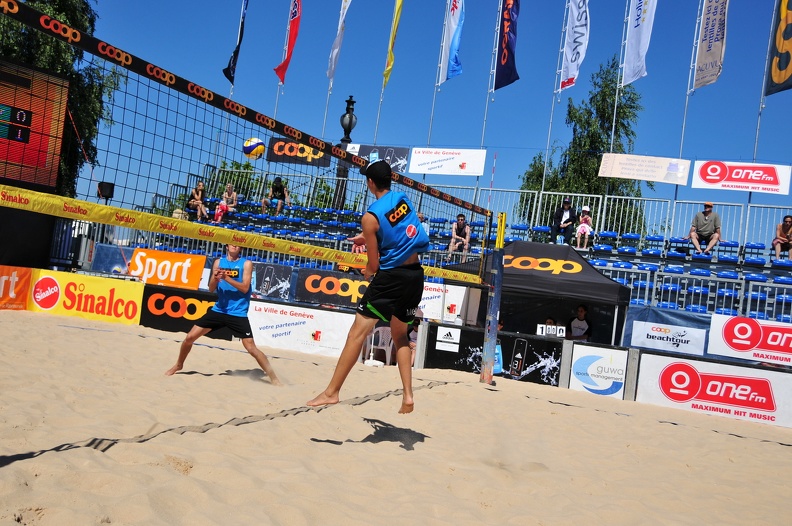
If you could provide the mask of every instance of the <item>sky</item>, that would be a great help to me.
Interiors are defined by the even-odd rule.
[[[620,54],[626,8],[626,0],[590,0],[590,45],[576,85],[554,96],[565,4],[564,0],[522,0],[517,27],[516,65],[521,79],[488,95],[499,0],[467,0],[460,51],[463,73],[435,88],[446,0],[404,0],[390,81],[382,91],[383,77],[394,4],[392,0],[352,0],[346,19],[346,30],[329,103],[327,69],[329,53],[337,31],[341,0],[303,0],[300,31],[283,86],[273,71],[283,57],[290,0],[250,0],[232,99],[310,134],[321,136],[327,108],[324,139],[336,142],[344,135],[338,120],[345,110],[345,99],[353,95],[358,122],[351,135],[354,143],[373,144],[390,146],[487,149],[487,160],[483,177],[429,176],[426,183],[516,189],[533,156],[546,150],[549,135],[552,144],[567,146],[571,133],[564,120],[569,99],[578,104],[589,97],[590,78],[605,61]],[[699,1],[693,0],[659,0],[647,61],[647,76],[631,84],[641,94],[643,109],[635,126],[635,154],[677,158],[697,160],[753,161],[756,143],[756,162],[789,165],[788,126],[792,90],[768,96],[759,119],[768,42],[775,0],[730,0],[723,72],[717,82],[686,97]],[[220,94],[230,94],[231,86],[222,74],[237,40],[242,1],[176,0],[98,0],[95,8],[99,16],[95,36]],[[695,190],[688,185],[677,189],[677,199],[748,203],[748,192]],[[788,206],[789,197],[754,193],[750,197],[752,204]],[[644,189],[644,197],[674,198],[675,185],[657,184],[655,190]]]

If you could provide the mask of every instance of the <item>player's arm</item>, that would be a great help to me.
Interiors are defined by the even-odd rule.
[[[284,188],[284,198],[287,205],[291,206],[290,194],[289,193],[288,189]]]
[[[214,260],[208,286],[209,291],[213,294],[216,290],[220,280],[224,279],[224,272],[219,269],[220,257]]]
[[[373,214],[367,213],[361,218],[362,234],[365,241],[368,259],[364,272],[365,279],[371,279],[379,269],[379,249],[376,234],[379,229],[379,222]]]

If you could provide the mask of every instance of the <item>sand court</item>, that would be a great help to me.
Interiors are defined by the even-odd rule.
[[[501,380],[494,386],[480,384],[476,375],[446,370],[417,370],[414,375],[416,410],[410,415],[398,415],[401,397],[397,369],[356,366],[342,391],[340,405],[316,409],[303,404],[328,382],[336,360],[284,350],[264,349],[285,386],[271,386],[239,342],[199,339],[182,372],[168,378],[163,373],[174,361],[182,334],[27,312],[0,312],[0,524],[464,524],[785,524],[792,491],[792,430],[605,398],[546,386]]]

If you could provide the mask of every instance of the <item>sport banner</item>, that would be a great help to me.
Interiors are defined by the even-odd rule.
[[[297,164],[324,167],[330,167],[330,156],[319,150],[291,139],[275,136],[269,138],[269,144],[266,155],[266,160],[269,161],[290,164]]]
[[[419,148],[413,148],[410,156],[409,173],[444,175],[483,176],[486,159],[486,150],[480,149],[451,149],[423,147]]]
[[[140,278],[144,283],[196,290],[199,288],[206,261],[206,256],[200,255],[187,254],[136,248],[129,263],[129,275]]]
[[[792,375],[770,370],[685,359],[644,353],[641,357],[636,397],[637,402],[648,403],[702,413],[787,427],[792,427]]]
[[[30,292],[32,269],[28,268],[11,266],[0,266],[0,310],[26,310],[28,305],[28,300],[30,296]]]
[[[70,316],[76,316],[88,319],[131,325],[139,324],[144,284],[137,282],[96,277],[72,273],[35,269],[32,273],[32,285],[28,310]]]
[[[172,332],[188,332],[193,326],[196,320],[200,319],[214,304],[217,298],[216,294],[199,291],[191,291],[154,285],[145,285],[143,292],[142,307],[140,317],[140,325],[160,330]],[[231,340],[232,336],[231,330],[226,327],[209,332],[208,336],[216,339]]]
[[[297,276],[297,284],[294,298],[299,302],[334,305],[342,307],[355,308],[367,289],[369,283],[360,275],[344,273],[336,271],[329,271],[313,269],[299,269]]]
[[[690,168],[690,160],[624,154],[604,153],[597,176],[601,177],[620,178],[636,180],[640,180],[681,185],[687,185]]]
[[[767,64],[768,69],[766,77],[765,95],[771,95],[792,88],[792,63],[789,59],[792,48],[792,41],[787,37],[792,23],[789,14],[788,0],[775,0],[773,23],[771,29],[771,33],[774,37],[770,42]]]
[[[696,161],[694,165],[692,187],[721,190],[730,190],[766,193],[781,195],[789,195],[791,166],[785,165],[774,165],[738,162],[714,161]]]
[[[316,309],[285,304],[252,301],[248,313],[256,344],[270,347],[326,356],[336,357],[340,355],[350,328],[354,320],[355,314],[337,311]]]
[[[701,21],[695,70],[696,70],[694,84],[695,89],[714,83],[721,74],[726,45],[726,28],[728,4],[728,0],[706,0],[703,11]]]

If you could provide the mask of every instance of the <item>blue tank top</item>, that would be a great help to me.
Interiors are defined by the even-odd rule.
[[[224,281],[218,283],[216,291],[218,297],[216,302],[212,309],[217,312],[239,317],[247,317],[250,300],[253,288],[252,285],[247,292],[243,293]],[[229,270],[228,274],[231,279],[241,283],[243,279],[244,266],[246,259],[241,257],[235,261],[230,261],[224,256],[220,261],[219,268]]]
[[[374,215],[379,223],[379,229],[376,234],[380,256],[380,268],[384,270],[395,268],[402,265],[412,254],[426,252],[429,245],[429,238],[421,224],[410,200],[404,192],[389,191],[376,201],[368,208],[368,212]]]

